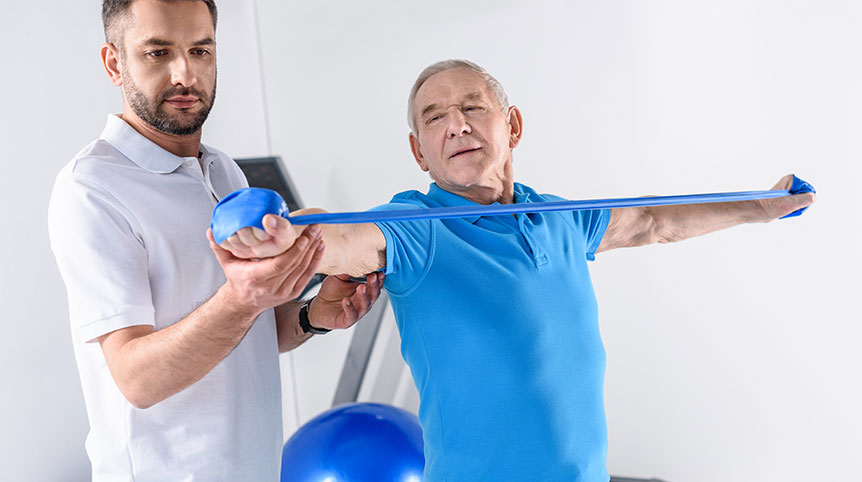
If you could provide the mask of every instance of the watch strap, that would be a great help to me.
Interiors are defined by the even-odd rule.
[[[299,323],[301,328],[304,333],[310,333],[318,335],[326,334],[332,330],[329,329],[317,328],[311,325],[310,321],[308,317],[308,313],[310,305],[314,298],[314,297],[306,301],[300,309],[299,314]]]

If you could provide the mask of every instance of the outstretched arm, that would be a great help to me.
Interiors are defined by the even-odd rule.
[[[610,222],[597,252],[623,247],[631,247],[657,243],[675,242],[727,228],[743,223],[768,222],[808,206],[815,201],[815,193],[804,193],[795,195],[763,200],[670,206],[660,206],[612,209]],[[771,189],[790,189],[793,181],[793,175],[786,175]]]
[[[364,224],[328,224],[308,226],[307,230],[321,230],[323,243],[325,247],[318,271],[329,274],[344,274],[360,277],[386,267],[386,244],[384,235],[374,223]],[[297,229],[281,216],[269,214],[263,218],[264,232],[257,228],[244,228],[221,243],[221,247],[229,251],[238,258],[266,258],[279,255],[291,246],[297,235]],[[311,208],[296,211],[290,215],[325,213],[323,209]]]

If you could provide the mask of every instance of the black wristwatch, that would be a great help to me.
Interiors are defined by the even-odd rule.
[[[330,329],[317,328],[311,325],[308,316],[308,311],[311,303],[314,298],[313,296],[312,298],[305,302],[301,308],[299,312],[299,323],[301,328],[304,333],[310,333],[314,334],[319,335],[325,334],[331,331]]]

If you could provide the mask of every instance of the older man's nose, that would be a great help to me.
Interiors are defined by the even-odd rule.
[[[449,116],[449,122],[447,134],[449,138],[457,137],[463,135],[470,134],[472,130],[471,126],[467,122],[465,116],[459,111],[458,111]]]

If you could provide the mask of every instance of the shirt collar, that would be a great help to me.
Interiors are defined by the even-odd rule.
[[[165,150],[139,133],[118,115],[110,113],[105,127],[100,137],[114,147],[129,159],[140,167],[156,173],[169,173],[174,171],[190,158],[177,156]],[[201,151],[207,153],[202,144]]]
[[[444,206],[450,207],[459,206],[479,205],[478,203],[442,189],[435,183],[431,183],[427,195],[428,197]],[[535,192],[530,188],[519,183],[514,183],[514,203],[535,202]],[[481,216],[477,216],[463,217],[462,219],[470,223],[475,223]],[[497,201],[491,205],[499,204]]]

